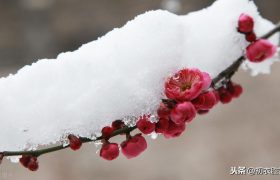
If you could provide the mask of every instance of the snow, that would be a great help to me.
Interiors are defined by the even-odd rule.
[[[213,77],[229,65],[242,54],[247,44],[243,35],[237,33],[236,28],[238,18],[241,13],[246,13],[254,17],[256,24],[256,33],[260,35],[273,28],[273,24],[260,16],[253,2],[245,0],[218,0],[209,8],[183,16],[178,16],[163,10],[151,11],[138,16],[121,28],[113,30],[97,40],[81,46],[78,50],[59,54],[56,59],[43,59],[21,69],[16,74],[0,79],[0,114],[1,118],[0,145],[0,151],[11,150],[33,149],[41,145],[48,145],[59,142],[69,133],[87,137],[94,137],[94,135],[99,134],[102,127],[109,124],[114,120],[141,115],[145,113],[154,113],[163,95],[163,87],[164,81],[167,76],[184,67],[196,67],[207,72]],[[246,66],[253,74],[266,73],[274,60],[269,61],[255,65],[246,62]],[[278,36],[274,36],[271,41],[278,45]]]

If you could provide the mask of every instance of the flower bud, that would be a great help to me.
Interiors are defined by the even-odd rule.
[[[106,139],[107,139],[111,136],[114,131],[114,128],[113,128],[109,126],[105,126],[104,128],[103,126],[101,133],[102,131],[102,137]]]
[[[101,149],[100,152],[100,156],[104,159],[110,161],[116,159],[119,155],[119,149],[118,144],[114,143],[107,143],[103,144]]]
[[[190,122],[196,115],[196,111],[192,103],[190,102],[184,102],[176,105],[174,109],[173,108],[170,114],[170,118],[172,122],[173,121],[176,124],[181,124],[186,122]]]
[[[256,63],[264,61],[266,59],[270,58],[276,53],[277,47],[271,43],[267,40],[263,39],[260,39],[249,45],[246,49],[246,57],[250,60],[248,61]]]
[[[82,147],[82,143],[80,139],[80,138],[74,135],[70,134],[68,137],[70,145],[69,143],[69,145],[71,149],[75,151],[79,149],[80,149],[81,145]]]
[[[144,134],[148,134],[152,133],[155,129],[155,123],[153,123],[150,121],[149,120],[147,117],[148,116],[144,116],[142,117],[137,121],[136,125],[139,130]]]
[[[238,28],[239,32],[244,33],[249,33],[253,31],[254,25],[254,21],[252,17],[246,14],[241,14],[238,21]]]
[[[122,152],[126,158],[130,159],[136,157],[142,153],[147,147],[147,143],[145,139],[141,134],[138,134],[121,143],[121,148]]]

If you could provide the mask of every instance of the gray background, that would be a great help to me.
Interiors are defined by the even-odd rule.
[[[81,151],[75,152],[67,150],[46,155],[40,158],[40,171],[33,173],[28,171],[17,164],[13,164],[6,161],[0,167],[0,179],[17,180],[47,180],[51,179],[56,180],[87,180],[91,179],[98,180],[141,180],[145,179],[154,180],[180,180],[193,179],[197,180],[204,179],[211,180],[260,179],[279,179],[280,176],[229,176],[230,166],[280,167],[280,130],[279,113],[280,105],[280,82],[279,78],[280,72],[280,64],[274,64],[271,75],[264,75],[253,78],[241,71],[234,77],[235,81],[240,82],[243,86],[245,91],[241,98],[228,105],[218,105],[209,115],[196,118],[187,129],[186,133],[178,139],[166,140],[161,137],[154,141],[149,139],[149,149],[141,156],[132,160],[127,160],[122,156],[112,162],[107,162],[99,158],[93,144],[84,145]],[[1,76],[16,72],[22,66],[42,58],[54,58],[59,52],[75,50],[82,44],[95,39],[115,27],[121,27],[126,21],[131,19],[135,16],[148,10],[162,8],[162,0],[45,0],[0,0],[0,70]],[[263,16],[275,22],[280,19],[280,0],[255,0]],[[176,14],[183,14],[203,8],[213,2],[209,0],[181,0],[182,6]]]

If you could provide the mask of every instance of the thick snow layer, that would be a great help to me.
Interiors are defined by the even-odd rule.
[[[256,24],[256,31],[259,36],[273,28],[273,24],[262,18],[253,2],[245,0],[218,0],[209,8],[183,16],[178,16],[162,10],[148,12],[138,16],[123,27],[112,31],[97,40],[84,45],[74,52],[61,53],[56,59],[43,59],[29,66],[26,66],[19,70],[17,74],[0,79],[0,116],[1,121],[0,142],[0,151],[7,150],[18,150],[28,148],[35,148],[39,145],[46,145],[60,141],[65,134],[70,133],[90,137],[94,134],[99,132],[102,126],[110,124],[113,120],[123,118],[127,116],[139,116],[144,113],[153,113],[163,96],[163,86],[165,78],[172,73],[184,67],[195,67],[208,72],[213,77],[228,66],[242,54],[247,44],[243,36],[236,31],[237,20],[241,13],[247,13],[254,17]],[[255,65],[246,62],[248,68],[255,74],[262,72],[267,72],[272,60]],[[278,37],[274,36],[272,42],[278,45]]]

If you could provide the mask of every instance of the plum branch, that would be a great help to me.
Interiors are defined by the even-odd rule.
[[[244,55],[242,55],[231,65],[223,71],[222,72],[218,74],[218,76],[213,79],[212,82],[212,87],[220,81],[224,79],[229,79],[236,73],[240,66],[246,58]],[[261,39],[267,39],[269,38],[276,33],[280,31],[280,22],[278,22],[276,26],[270,31],[264,35],[259,38]]]
[[[59,145],[52,147],[43,149],[31,151],[5,151],[1,153],[3,156],[14,156],[27,155],[31,155],[37,157],[38,157],[44,154],[56,151],[61,150],[68,148],[69,148],[69,145],[63,146],[65,145]],[[114,131],[110,137],[110,138],[118,135],[128,133],[136,129],[136,126],[132,126],[134,127],[125,127]],[[81,142],[84,143],[93,142],[97,141],[102,140],[105,138],[101,136],[100,136],[95,139],[86,138],[84,137],[80,137]]]
[[[29,155],[33,156],[38,157],[45,154],[69,148],[69,145],[58,145],[52,147],[40,149],[39,150],[21,151],[8,151],[0,152],[0,161],[5,155],[6,157],[10,156],[14,156]],[[245,55],[242,55],[232,64],[224,70],[217,75],[217,77],[213,78],[211,86],[211,88],[215,88],[218,83],[230,80],[232,76],[236,73],[240,66],[246,58]],[[112,133],[110,137],[112,137],[123,134],[128,134],[137,128],[134,126],[132,127],[126,127],[116,130]],[[265,39],[269,38],[276,33],[280,31],[280,21],[273,29],[264,35],[259,38],[261,38]],[[84,143],[93,142],[106,139],[102,136],[100,136],[95,139],[86,138],[84,137],[80,137],[81,142]],[[170,104],[171,105],[175,103],[174,100],[166,99],[162,99],[162,102],[166,104]]]

